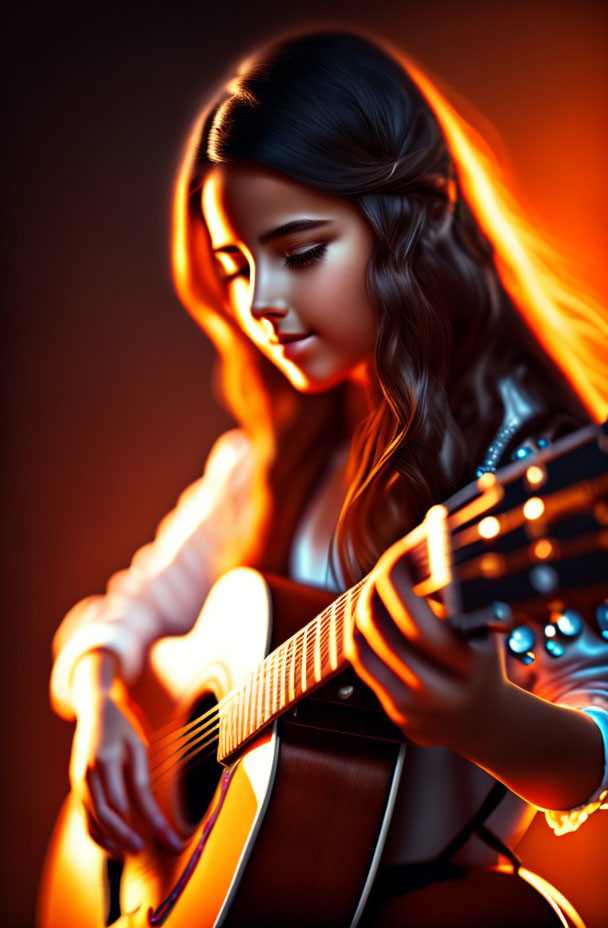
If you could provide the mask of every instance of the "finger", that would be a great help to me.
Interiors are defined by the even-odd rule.
[[[398,629],[376,591],[371,591],[369,616],[362,630],[367,641],[378,656],[414,691],[420,691],[431,686],[437,686],[445,680],[446,675],[453,679],[461,669],[460,660],[456,661],[448,652],[441,654],[439,659],[434,651],[422,650],[417,644],[412,642]]]
[[[405,683],[415,689],[419,689],[420,683],[408,665],[407,661],[408,651],[405,637],[393,621],[375,588],[371,585],[360,598],[356,614],[356,627],[353,634],[356,649],[362,638],[370,647],[372,651]]]
[[[103,833],[107,834],[111,840],[131,851],[136,852],[143,848],[143,842],[140,836],[122,819],[109,807],[100,781],[93,770],[87,776],[87,781],[94,809],[94,816]]]
[[[89,811],[85,808],[87,824],[87,831],[91,838],[110,856],[116,858],[124,857],[124,850],[119,847],[109,836],[102,832]]]
[[[128,768],[130,783],[135,801],[146,822],[157,839],[169,850],[179,851],[183,848],[183,843],[171,828],[165,818],[152,793],[149,770],[147,751],[143,743],[139,741],[135,743],[129,742],[130,758],[131,762]]]
[[[417,596],[413,589],[410,575],[404,560],[400,559],[389,568],[379,571],[376,579],[376,587],[380,597],[392,619],[402,633],[422,652],[459,672],[466,672],[468,666],[466,645],[457,633],[450,628],[447,622],[435,615],[424,598]]]
[[[118,755],[108,760],[100,760],[96,768],[109,806],[120,815],[123,819],[128,820],[130,812],[129,802],[125,784],[123,766],[119,759]]]
[[[407,717],[404,711],[407,702],[408,690],[407,684],[389,668],[373,650],[360,632],[354,631],[350,660],[358,675],[376,694],[385,712],[398,726],[403,727],[407,724]]]
[[[401,634],[394,624],[390,623],[392,641],[383,641],[383,633],[377,630],[373,622],[369,622],[365,633],[361,633],[361,638],[373,653],[392,674],[405,684],[410,692],[417,693],[437,694],[444,693],[451,687],[457,678],[451,674],[451,669],[439,664],[412,645],[410,641]],[[392,677],[387,674],[380,678],[383,685],[390,686]],[[358,651],[364,656],[369,654],[368,649]],[[355,638],[357,648],[361,639]],[[380,647],[376,646],[376,642],[381,642]]]

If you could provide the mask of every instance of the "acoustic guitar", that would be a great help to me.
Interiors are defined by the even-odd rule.
[[[168,924],[176,928],[344,928],[364,923],[364,911],[382,853],[407,750],[404,735],[386,716],[375,696],[352,671],[344,655],[345,635],[365,578],[340,596],[246,568],[235,568],[216,582],[193,629],[184,636],[162,639],[152,647],[147,669],[129,695],[147,733],[154,792],[164,812],[186,839],[183,852],[172,856],[150,841],[142,851],[112,861],[87,835],[83,813],[72,796],[67,799],[53,833],[44,868],[38,910],[39,928],[141,928]],[[524,623],[547,622],[547,613],[573,605],[585,621],[596,622],[596,607],[608,594],[608,430],[605,426],[588,426],[534,455],[480,478],[437,507],[403,541],[416,592],[466,637],[491,628],[508,634]],[[444,925],[446,907],[453,925],[583,925],[565,901],[561,910],[522,868],[520,877],[489,871],[484,892],[479,872],[462,880],[406,895],[400,926]],[[490,622],[486,607],[499,603]]]

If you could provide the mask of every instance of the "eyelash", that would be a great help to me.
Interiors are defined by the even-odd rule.
[[[285,255],[284,265],[293,269],[298,269],[310,266],[314,263],[322,258],[326,251],[327,247],[327,243],[321,243],[312,247],[305,252],[289,255]],[[249,269],[244,267],[223,279],[223,283],[228,283],[240,276]]]
[[[314,246],[305,252],[285,256],[285,265],[292,268],[297,268],[309,266],[322,258],[325,253],[327,246],[325,242]]]

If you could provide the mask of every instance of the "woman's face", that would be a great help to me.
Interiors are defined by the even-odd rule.
[[[202,188],[202,211],[210,236],[214,259],[228,305],[244,332],[299,391],[312,393],[327,390],[346,380],[365,380],[369,375],[375,345],[376,323],[366,290],[365,275],[373,244],[373,234],[356,208],[344,198],[326,194],[261,166],[223,165],[210,169]]]

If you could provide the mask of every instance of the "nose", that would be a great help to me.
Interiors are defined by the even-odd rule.
[[[280,300],[270,301],[254,300],[251,307],[251,312],[256,321],[267,319],[271,321],[277,321],[287,316],[288,308],[287,304]]]

